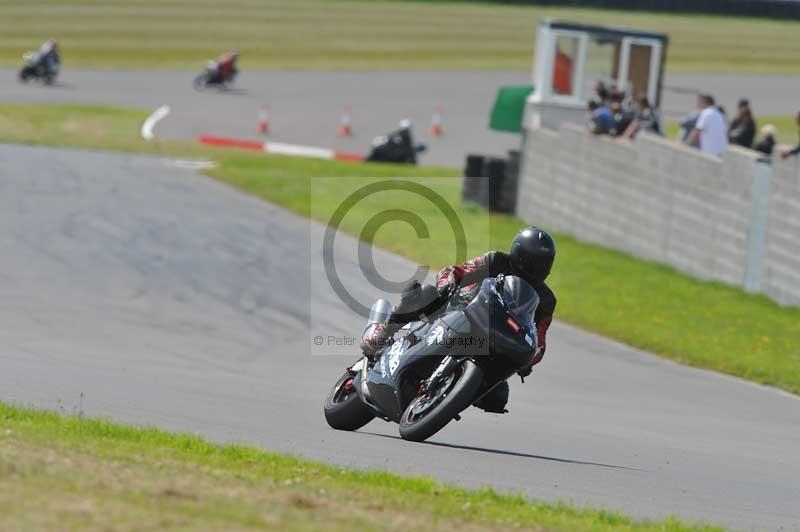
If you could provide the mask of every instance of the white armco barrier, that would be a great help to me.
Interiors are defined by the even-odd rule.
[[[759,153],[732,146],[719,159],[653,135],[641,134],[631,143],[621,144],[607,137],[592,136],[582,127],[566,124],[556,131],[534,127],[526,131],[516,213],[528,222],[571,235],[581,240],[620,250],[642,258],[670,265],[697,278],[721,281],[767,295],[784,304],[800,306],[800,171],[793,161],[775,161],[772,166],[758,161]]]

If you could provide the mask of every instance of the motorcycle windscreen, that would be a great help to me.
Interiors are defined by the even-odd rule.
[[[502,297],[507,307],[509,312],[518,323],[529,330],[533,330],[533,316],[539,303],[540,299],[537,292],[530,284],[520,277],[514,276],[506,276],[503,284]]]

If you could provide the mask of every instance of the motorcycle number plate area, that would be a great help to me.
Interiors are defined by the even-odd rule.
[[[395,342],[387,352],[380,357],[378,364],[378,370],[383,378],[388,378],[394,375],[400,363],[400,358],[406,350],[409,344],[408,339],[404,338],[401,340]]]

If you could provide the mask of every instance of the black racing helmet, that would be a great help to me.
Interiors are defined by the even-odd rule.
[[[553,238],[545,231],[539,228],[531,226],[520,231],[513,239],[510,252],[510,260],[513,273],[522,277],[532,284],[536,284],[545,280],[550,273],[556,254],[556,247]]]

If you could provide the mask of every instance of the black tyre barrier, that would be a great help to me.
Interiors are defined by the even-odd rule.
[[[491,158],[487,160],[486,167],[487,182],[485,203],[480,203],[491,211],[499,212],[500,198],[505,184],[506,160],[499,158]]]
[[[483,180],[485,182],[484,173],[485,156],[473,154],[468,154],[464,171],[464,177],[462,187],[462,202],[479,202],[479,192]]]
[[[519,151],[511,150],[507,159],[471,154],[467,156],[462,187],[462,201],[476,203],[482,207],[495,212],[514,214],[516,207],[517,187],[519,168]]]

